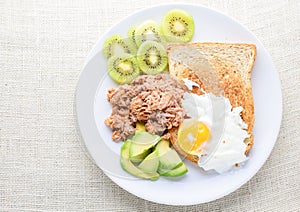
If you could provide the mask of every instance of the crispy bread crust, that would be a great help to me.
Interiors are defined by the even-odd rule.
[[[184,61],[190,58],[184,58],[180,61],[174,60],[176,56],[174,52],[188,51],[188,48],[195,48],[202,56],[200,57],[205,57],[216,72],[218,85],[213,87],[219,86],[222,91],[222,95],[229,99],[233,107],[241,106],[245,109],[241,112],[241,117],[248,126],[247,131],[251,138],[244,140],[247,145],[245,154],[248,154],[253,144],[253,136],[252,132],[254,123],[254,105],[252,93],[251,77],[251,73],[256,56],[256,47],[254,44],[234,43],[215,43],[205,42],[203,43],[175,44],[170,44],[167,46],[167,50],[169,58],[169,70],[170,74],[178,78],[178,79],[187,78],[199,84],[200,88],[194,86],[192,92],[200,95],[204,93],[202,91],[215,93],[217,92],[207,85],[209,83],[202,81],[207,76],[203,76],[203,72],[195,70],[191,71],[189,67],[183,65]],[[170,131],[171,137],[171,141],[175,149],[182,155],[191,161],[196,162],[198,161],[198,157],[193,155],[186,154],[177,144],[177,133],[178,129],[173,129]]]

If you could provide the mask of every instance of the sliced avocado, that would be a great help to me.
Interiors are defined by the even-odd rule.
[[[153,135],[147,132],[136,132],[131,141],[130,149],[129,154],[131,161],[135,162],[139,162],[143,160],[150,152],[152,147],[154,147],[160,139],[160,136],[156,135]]]
[[[142,122],[138,122],[137,121],[136,126],[137,131],[135,132],[145,132],[146,131],[145,126]]]
[[[121,150],[121,155],[120,160],[122,168],[129,173],[135,176],[140,178],[152,180],[156,180],[158,179],[160,175],[157,173],[146,173],[141,170],[138,168],[130,161],[129,156],[129,152],[131,144],[132,144],[129,139],[127,141],[123,143]]]
[[[171,170],[176,168],[182,165],[183,163],[181,159],[178,155],[176,151],[175,150],[170,148],[170,150],[168,152],[161,156],[160,157],[159,161],[160,161],[158,170],[159,170],[160,175],[163,171],[167,170]]]
[[[178,168],[179,167],[183,164],[185,163],[181,162],[179,163],[172,169],[168,169],[162,166],[159,166],[157,171],[162,177],[165,173]]]
[[[159,161],[158,152],[155,150],[144,159],[138,166],[139,169],[146,173],[156,173],[158,169],[159,163]]]
[[[169,151],[170,147],[170,142],[167,140],[162,139],[157,145],[155,149],[157,150],[159,155],[163,155],[164,154],[168,151]]]
[[[184,163],[180,163],[182,164],[178,167],[171,170],[165,170],[161,172],[163,173],[160,173],[160,175],[165,176],[172,177],[176,177],[181,176],[187,173],[188,171],[188,170]]]
[[[151,146],[149,149],[145,149],[145,151],[140,154],[136,155],[135,155],[131,153],[131,154],[129,153],[130,160],[135,163],[137,163],[143,161],[146,157],[148,155],[151,153]],[[131,141],[132,143],[133,144],[129,146],[135,145],[134,144],[133,141]]]
[[[170,142],[166,140],[162,140],[157,144],[156,149],[158,151],[159,157],[159,170],[171,170],[180,165],[180,163],[183,163],[181,159],[178,155],[176,151],[169,146]]]
[[[159,163],[159,160],[157,151],[154,151],[148,155],[138,166],[139,169],[146,173],[152,173],[157,172],[158,167]]]

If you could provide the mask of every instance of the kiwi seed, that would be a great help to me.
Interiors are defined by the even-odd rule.
[[[167,58],[167,54],[165,49],[163,45],[155,41],[144,41],[140,47],[139,47],[137,55],[137,60],[140,68],[144,73],[152,75],[157,74],[163,71],[164,71],[167,66],[168,63]]]
[[[137,27],[135,34],[135,38],[137,46],[139,46],[144,42],[148,40],[152,40],[163,44],[165,41],[160,25],[154,21],[148,20]]]
[[[174,10],[169,11],[164,17],[162,21],[162,30],[167,40],[171,42],[189,42],[192,38],[194,34],[194,21],[192,16],[186,12],[182,10],[178,9],[174,9]]]
[[[134,55],[128,54],[124,54],[122,55],[116,55],[109,58],[108,63],[108,71],[109,75],[113,80],[119,84],[124,84],[129,83],[140,74],[140,70],[136,59]]]
[[[129,54],[136,54],[137,48],[137,47],[130,42],[129,39],[125,39],[120,35],[113,35],[107,39],[106,40],[104,43],[103,48],[103,55],[107,58],[109,58],[114,55],[118,55],[126,53]]]

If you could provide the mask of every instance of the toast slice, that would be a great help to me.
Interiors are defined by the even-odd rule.
[[[254,44],[236,43],[220,43],[202,42],[204,43],[170,44],[167,47],[169,66],[169,73],[180,80],[186,78],[198,84],[200,87],[192,86],[192,92],[200,95],[205,92],[223,96],[228,98],[233,107],[241,106],[245,109],[241,112],[241,117],[248,126],[247,132],[251,136],[243,142],[247,143],[247,148],[245,154],[248,154],[253,144],[253,136],[252,132],[254,123],[254,105],[252,93],[251,77],[251,73],[256,56],[256,47]],[[194,162],[198,162],[198,157],[194,155],[190,155],[184,152],[179,146],[177,142],[177,138],[178,128],[174,128],[170,130],[172,144],[177,151],[188,159]]]

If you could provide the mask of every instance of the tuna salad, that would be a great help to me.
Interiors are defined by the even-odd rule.
[[[147,131],[153,134],[162,135],[165,140],[169,138],[168,130],[179,126],[186,115],[181,105],[182,98],[185,92],[188,92],[187,88],[176,80],[168,75],[162,74],[153,76],[149,75],[143,75],[137,78],[127,85],[123,85],[117,88],[112,88],[108,90],[107,97],[112,106],[112,111],[110,116],[105,120],[105,124],[112,129],[112,140],[117,141],[122,140],[126,140],[128,136],[133,135],[136,130],[136,122],[143,122]]]

